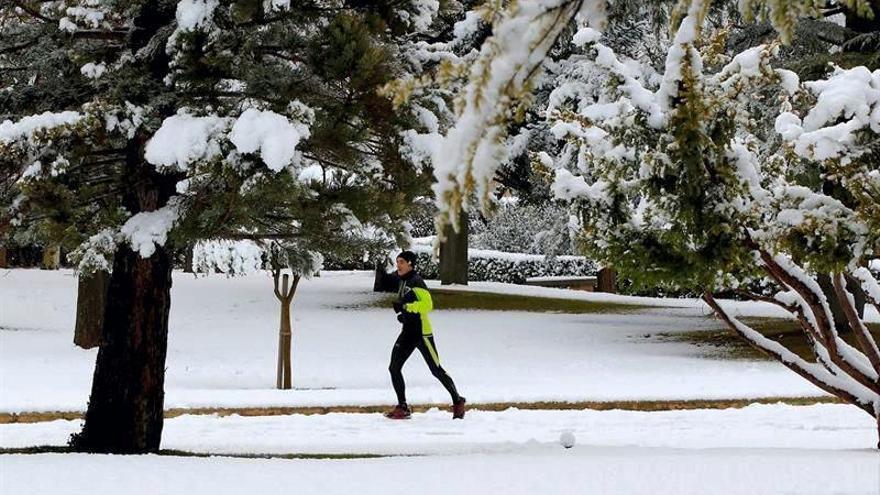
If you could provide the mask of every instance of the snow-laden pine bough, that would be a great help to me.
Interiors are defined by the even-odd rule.
[[[614,53],[594,27],[602,20],[601,4],[547,0],[525,4],[513,3],[494,17],[493,35],[483,46],[462,99],[458,121],[439,142],[434,154],[440,226],[452,221],[475,193],[486,211],[492,178],[504,152],[504,129],[520,105],[527,105],[531,80],[547,60],[552,41],[562,35],[561,23],[577,22],[581,27],[570,41],[581,49],[569,58],[553,61],[551,104],[543,110],[560,147],[537,155],[540,165],[555,169],[555,197],[570,201],[579,219],[579,236],[590,254],[643,286],[664,286],[701,293],[719,317],[738,335],[822,389],[868,412],[877,422],[880,435],[880,352],[851,291],[858,287],[876,309],[880,300],[877,280],[867,266],[880,250],[880,70],[834,68],[826,78],[802,83],[796,73],[771,66],[779,51],[779,42],[757,45],[733,56],[724,53],[729,28],[704,28],[709,3],[698,0],[680,3],[671,40],[660,40],[667,55],[662,73],[641,60]],[[815,358],[807,360],[735,318],[718,303],[714,294],[729,290],[782,307],[798,320]],[[766,12],[786,42],[799,15],[819,13],[805,2],[803,10],[778,8],[772,3]],[[858,346],[850,346],[837,332],[836,323],[851,328]],[[865,2],[848,2],[845,7],[870,15],[877,14]],[[829,275],[834,290],[824,292],[815,278]],[[844,322],[835,322],[830,303],[842,306]]]

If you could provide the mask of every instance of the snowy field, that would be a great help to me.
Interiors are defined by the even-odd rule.
[[[37,456],[2,456],[3,469],[11,474],[2,481],[3,493],[37,495],[59,494],[74,495],[185,495],[200,494],[223,495],[283,493],[335,495],[394,495],[398,494],[445,495],[449,493],[523,495],[548,494],[705,495],[877,495],[879,460],[875,452],[806,450],[741,450],[733,449],[699,450],[602,447],[564,450],[560,447],[531,447],[518,452],[441,456],[346,460],[309,460],[205,458],[181,458],[150,456],[135,457],[46,454]]]
[[[403,422],[391,422],[376,414],[338,414],[260,418],[201,416],[183,416],[166,421],[163,448],[220,454],[278,454],[331,453],[392,455],[386,458],[335,460],[210,458],[52,454],[0,456],[3,494],[164,494],[168,495],[262,493],[268,489],[320,494],[487,493],[523,494],[548,493],[689,494],[876,494],[880,488],[880,455],[873,447],[875,431],[871,418],[854,408],[841,405],[792,406],[782,405],[754,405],[743,409],[652,412],[603,411],[536,411],[470,412],[465,421],[451,421],[447,412],[433,410]],[[45,423],[0,425],[0,446],[63,445],[68,434],[78,429],[79,421],[57,421]],[[559,441],[562,434],[573,434],[575,446],[564,450]]]
[[[379,414],[334,413],[322,415],[299,415],[260,417],[187,415],[165,420],[162,448],[199,453],[232,454],[364,454],[391,455],[439,455],[518,452],[524,449],[558,446],[561,435],[567,432],[573,434],[577,448],[614,447],[637,447],[683,449],[769,449],[866,450],[876,446],[876,426],[868,415],[854,407],[836,404],[804,406],[756,404],[740,409],[643,412],[638,411],[542,410],[469,411],[465,421],[451,421],[449,412],[436,409],[416,414],[408,421],[388,421]],[[81,420],[0,425],[0,447],[63,446],[72,432],[80,431]]]
[[[509,312],[438,310],[431,314],[442,362],[471,403],[554,400],[570,401],[589,400],[734,398],[824,395],[821,391],[776,363],[707,359],[698,348],[688,344],[658,341],[656,334],[720,327],[700,301],[647,299],[498,284],[476,284],[472,289],[668,306],[624,314],[548,314]],[[363,306],[381,296],[371,293],[372,273],[330,272],[301,284],[293,306],[293,391],[274,391],[279,311],[268,276],[227,279],[221,276],[198,278],[175,272],[170,326],[166,407],[308,405],[365,405],[394,403],[387,368],[390,351],[399,330],[392,310]],[[84,410],[87,401],[96,351],[81,350],[72,344],[77,279],[69,271],[9,270],[0,273],[0,412]],[[410,403],[444,403],[449,399],[416,354],[405,367]],[[776,308],[752,304],[730,303],[739,314],[774,315]]]
[[[528,411],[470,412],[465,421],[450,421],[448,413],[433,410],[403,422],[391,422],[376,414],[337,414],[264,418],[185,416],[167,420],[163,443],[165,448],[224,454],[358,453],[393,455],[385,458],[336,460],[207,458],[152,456],[112,456],[57,454],[0,456],[3,494],[91,494],[166,495],[263,493],[274,490],[321,494],[488,493],[523,494],[546,493],[701,494],[843,494],[876,495],[880,489],[880,453],[872,449],[875,438],[871,419],[854,408],[841,405],[792,406],[782,405],[754,405],[743,409],[654,412],[596,411]],[[62,445],[79,421],[0,425],[1,446]],[[567,432],[575,436],[575,446],[565,450],[558,439]]]
[[[166,420],[162,448],[223,457],[113,456],[68,454],[0,455],[0,494],[178,495],[290,492],[310,494],[558,493],[671,494],[880,494],[880,454],[875,450],[876,424],[859,409],[843,405],[792,406],[776,404],[733,409],[652,412],[531,410],[469,411],[465,421],[451,421],[449,411],[434,409],[403,422],[391,422],[376,414],[336,414],[259,417],[186,415]],[[647,299],[485,283],[467,289],[659,306],[616,314],[550,314],[439,310],[432,314],[442,360],[472,404],[513,401],[732,398],[823,395],[820,391],[774,362],[711,360],[692,345],[659,340],[656,334],[719,328],[700,301]],[[278,312],[269,277],[201,278],[175,273],[168,362],[166,407],[391,404],[393,397],[386,369],[389,352],[398,331],[392,311],[368,306],[380,296],[371,293],[371,273],[330,273],[302,283],[294,305],[294,391],[273,391]],[[76,280],[70,272],[0,271],[0,412],[83,410],[87,401],[95,353],[72,345]],[[0,448],[64,445],[81,421],[60,421],[0,425]],[[448,398],[416,355],[405,368],[411,403],[444,403]],[[372,459],[245,459],[226,456],[256,454],[274,456],[297,454],[381,455]],[[778,316],[774,308],[753,304],[727,303],[739,315]],[[568,450],[559,445],[561,435],[572,435],[576,444]]]

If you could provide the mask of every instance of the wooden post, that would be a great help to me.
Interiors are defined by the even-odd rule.
[[[597,277],[596,291],[599,292],[612,293],[616,293],[616,274],[614,270],[608,266],[599,270]]]
[[[273,277],[276,297],[281,304],[281,315],[279,329],[279,343],[276,378],[276,389],[292,389],[292,375],[291,352],[292,334],[290,316],[290,308],[301,275],[294,275],[293,284],[289,285],[289,275],[285,274],[281,276],[281,270],[273,270]]]
[[[103,339],[103,328],[107,291],[110,279],[109,271],[100,270],[89,274],[84,273],[79,276],[74,339],[74,344],[82,348],[87,349],[99,346]]]

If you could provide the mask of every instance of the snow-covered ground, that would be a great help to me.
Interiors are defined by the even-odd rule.
[[[609,411],[579,410],[526,410],[510,409],[499,412],[470,410],[465,421],[452,421],[449,412],[436,409],[416,414],[408,421],[390,421],[377,414],[334,413],[321,415],[296,415],[261,417],[186,415],[165,420],[162,448],[193,452],[222,454],[341,454],[430,455],[472,454],[492,452],[514,453],[533,447],[559,445],[560,436],[566,432],[573,433],[577,448],[612,447],[639,447],[685,449],[791,449],[846,450],[870,449],[876,446],[876,425],[870,416],[852,406],[836,404],[802,406],[754,404],[741,409],[645,412],[613,410]],[[0,425],[0,448],[65,445],[70,434],[80,430],[81,420]]]
[[[695,346],[650,338],[660,333],[720,327],[700,301],[647,299],[501,284],[477,284],[469,289],[657,305],[666,307],[623,314],[545,314],[518,312],[438,310],[431,315],[442,362],[471,403],[515,401],[728,398],[824,395],[820,390],[774,362],[708,360]],[[182,272],[174,274],[166,389],[166,407],[393,404],[394,400],[386,365],[399,328],[391,310],[363,306],[381,296],[371,293],[372,274],[361,272],[325,272],[322,277],[302,282],[293,306],[293,371],[295,391],[274,391],[278,308],[268,276],[195,278]],[[84,410],[88,398],[95,353],[77,348],[71,343],[75,311],[76,279],[70,271],[0,270],[0,411],[13,412],[27,411]],[[443,403],[449,399],[416,354],[405,367],[410,403]],[[730,302],[735,312],[748,315],[776,315],[774,307]]]
[[[408,421],[389,421],[376,414],[339,414],[274,417],[183,416],[166,421],[163,448],[222,454],[357,453],[414,456],[343,460],[306,460],[160,457],[156,456],[0,455],[0,494],[166,494],[171,495],[261,493],[276,490],[323,494],[484,493],[526,494],[543,493],[698,494],[876,494],[880,484],[880,454],[872,449],[876,435],[872,418],[852,407],[841,405],[790,406],[786,405],[753,405],[743,409],[652,412],[604,411],[536,411],[470,412],[464,421],[452,421],[446,411],[431,410]],[[68,434],[78,429],[79,421],[56,421],[45,423],[0,425],[0,446],[63,445]],[[561,434],[573,433],[576,445],[567,450],[560,445]]]
[[[3,456],[0,460],[7,475],[0,479],[0,491],[5,494],[52,495],[63,493],[67,495],[188,495],[199,494],[222,495],[285,493],[330,495],[477,494],[531,495],[548,494],[705,495],[876,495],[878,491],[880,460],[874,451],[781,450],[694,450],[604,447],[563,450],[560,446],[533,446],[517,452],[420,457],[344,460],[294,460],[272,459],[188,458],[149,456],[109,456],[58,454]]]
[[[162,448],[214,454],[373,454],[393,456],[374,459],[247,459],[223,457],[113,456],[68,454],[0,455],[0,494],[176,495],[292,492],[308,494],[561,493],[634,494],[880,494],[880,456],[875,449],[876,424],[855,407],[839,405],[792,406],[777,404],[734,409],[651,412],[519,410],[492,412],[471,409],[464,421],[452,421],[448,411],[434,409],[405,421],[389,421],[376,414],[337,414],[260,417],[186,415],[166,420]],[[554,314],[439,310],[432,314],[442,360],[472,404],[503,401],[724,398],[822,394],[806,382],[775,363],[710,359],[693,346],[652,338],[657,334],[719,327],[699,301],[642,299],[532,287],[477,283],[469,289],[661,306],[618,314]],[[385,365],[398,328],[390,310],[365,307],[379,296],[370,292],[372,279],[369,273],[325,273],[321,278],[303,282],[294,304],[294,391],[273,391],[278,309],[268,277],[201,278],[176,273],[171,318],[166,403],[167,407],[385,404],[394,401]],[[0,271],[0,411],[82,410],[87,400],[95,354],[72,345],[76,280],[70,272]],[[80,425],[79,420],[0,425],[0,448],[63,444]],[[447,398],[416,355],[406,367],[411,403],[445,402]],[[771,306],[727,302],[740,315],[778,315]],[[576,439],[573,449],[562,448],[559,436],[570,433]]]

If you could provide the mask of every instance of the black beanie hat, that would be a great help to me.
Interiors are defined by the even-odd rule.
[[[416,254],[409,250],[405,250],[397,255],[397,258],[401,258],[410,263],[414,267],[416,264],[417,258]]]

